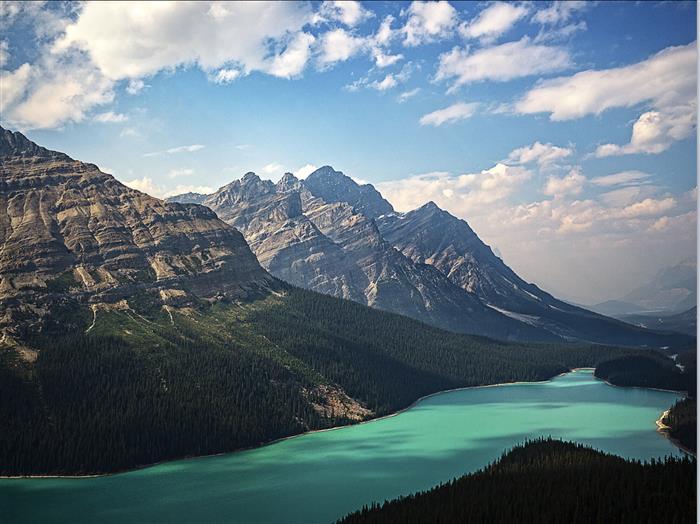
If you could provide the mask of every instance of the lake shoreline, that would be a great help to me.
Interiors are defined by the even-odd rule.
[[[0,479],[88,479],[113,476],[137,471],[173,462],[208,458],[240,453],[259,449],[293,439],[317,433],[333,431],[380,421],[397,416],[413,408],[422,401],[438,395],[465,390],[508,386],[515,385],[543,384],[562,376],[580,371],[595,371],[594,367],[577,367],[553,376],[545,380],[533,381],[518,381],[472,386],[467,386],[438,391],[418,398],[408,406],[395,412],[355,423],[339,425],[327,428],[311,430],[279,438],[257,445],[218,453],[177,457],[122,470],[106,473],[75,475],[30,475],[0,476]],[[592,373],[592,377],[611,386],[624,388],[624,386],[617,386],[597,377]],[[676,393],[680,393],[676,391],[658,390]],[[640,388],[644,389],[657,389],[655,388]]]

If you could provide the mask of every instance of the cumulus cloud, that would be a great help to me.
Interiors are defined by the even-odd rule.
[[[304,179],[319,168],[315,165],[311,164],[306,164],[299,168],[293,173],[296,177],[300,179]]]
[[[549,176],[542,191],[546,195],[559,198],[570,195],[578,195],[583,191],[583,187],[586,181],[586,177],[582,175],[579,168],[574,168],[566,175],[562,177],[553,176]]]
[[[515,149],[508,156],[508,161],[518,164],[525,164],[535,162],[541,167],[551,165],[570,156],[573,152],[572,148],[555,146],[550,143],[543,144],[538,141],[531,145]]]
[[[494,2],[484,9],[470,23],[462,23],[459,28],[460,34],[466,38],[479,39],[485,43],[494,41],[513,27],[513,25],[526,16],[530,10],[528,4],[517,4],[502,2]]]
[[[475,174],[453,175],[446,172],[431,172],[396,181],[377,183],[377,189],[400,211],[406,211],[417,208],[431,200],[460,216],[465,216],[484,207],[502,201],[512,194],[522,183],[532,177],[532,172],[524,167],[499,164]]]
[[[195,152],[201,150],[206,146],[199,144],[191,144],[193,145],[188,145],[171,148],[161,151],[152,152],[142,155],[146,157],[151,157],[165,155],[170,155],[174,154]]]
[[[398,83],[394,75],[388,74],[380,81],[375,81],[368,85],[376,90],[383,91],[395,87]]]
[[[365,49],[367,42],[364,38],[355,36],[344,29],[340,28],[324,33],[320,40],[320,52],[319,61],[322,66],[327,66],[337,62],[345,61]]]
[[[114,88],[117,82],[127,80],[126,93],[136,94],[146,87],[143,78],[163,70],[172,70],[182,66],[197,65],[214,81],[227,84],[237,76],[259,71],[279,77],[290,78],[300,75],[309,61],[314,37],[301,29],[311,21],[311,4],[286,2],[243,2],[237,3],[169,2],[138,3],[134,2],[88,2],[74,5],[61,4],[57,9],[46,9],[41,3],[3,4],[3,21],[6,25],[18,20],[30,20],[39,44],[39,58],[33,63],[23,64],[14,70],[0,72],[3,88],[2,106],[3,120],[20,129],[57,127],[66,122],[80,122],[96,107],[110,103],[114,98]]]
[[[74,46],[86,52],[104,75],[113,80],[142,77],[185,64],[196,64],[208,72],[233,62],[246,73],[257,70],[274,74],[274,62],[277,57],[311,18],[311,13],[307,4],[288,2],[254,3],[250,2],[230,3],[181,2],[169,3],[96,2],[84,4],[78,18],[66,27],[64,36],[54,44],[55,53]]]
[[[665,111],[648,111],[642,114],[633,126],[631,139],[629,143],[624,145],[610,144],[605,144],[598,146],[595,152],[595,156],[600,157],[615,156],[631,154],[656,154],[668,150],[674,142],[691,136],[695,129],[696,115],[696,103],[691,103],[686,106],[677,106]]]
[[[431,2],[413,1],[406,11],[407,19],[406,23],[402,30],[404,37],[403,43],[407,46],[416,46],[450,36],[458,21],[457,11],[446,1]]]
[[[591,179],[591,183],[597,186],[606,187],[631,184],[642,182],[649,178],[651,175],[642,171],[630,170],[611,174],[612,175],[601,176]]]
[[[132,95],[136,95],[142,91],[146,86],[145,81],[138,79],[131,79],[128,83],[126,90],[128,94]]]
[[[422,116],[419,121],[421,126],[430,125],[436,127],[440,126],[446,123],[452,123],[470,118],[475,112],[478,106],[478,103],[469,103],[459,102],[445,108],[431,112]]]
[[[571,66],[572,62],[567,50],[561,47],[549,46],[532,43],[528,37],[524,37],[520,40],[482,49],[472,52],[468,49],[456,47],[440,56],[438,70],[436,76],[437,81],[454,79],[452,90],[462,85],[489,80],[494,81],[506,81],[517,78],[560,71]]]
[[[349,27],[353,27],[374,15],[370,10],[364,8],[359,1],[349,0],[342,1],[325,1],[321,6],[318,13],[314,17],[313,21],[317,23],[331,21],[337,21]]]
[[[659,109],[689,104],[695,98],[697,57],[696,43],[683,46],[669,47],[641,62],[626,66],[601,70],[588,70],[577,73],[572,76],[545,80],[539,83],[515,104],[516,111],[521,114],[550,113],[551,120],[559,121],[579,118],[591,114],[599,114],[614,107],[631,107],[643,102],[649,102]]]
[[[273,162],[266,165],[262,168],[262,172],[268,175],[272,175],[279,174],[284,171],[284,166],[277,162]]]
[[[217,84],[228,84],[232,82],[241,76],[241,71],[237,69],[227,68],[223,68],[213,72],[208,75],[209,80]]]

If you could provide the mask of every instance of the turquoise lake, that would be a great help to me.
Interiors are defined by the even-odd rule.
[[[673,393],[641,389],[612,387],[594,378],[589,370],[579,370],[542,383],[516,384],[445,392],[425,399],[399,415],[364,424],[301,436],[253,450],[212,457],[183,460],[107,477],[76,479],[0,479],[0,522],[181,523],[206,522],[247,523],[330,523],[365,504],[421,490],[485,466],[515,444],[543,435],[585,443],[602,450],[628,458],[645,459],[682,453],[656,430],[655,420],[680,397]]]

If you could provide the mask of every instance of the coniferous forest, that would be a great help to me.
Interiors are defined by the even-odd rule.
[[[25,336],[26,345],[38,349],[36,362],[30,363],[9,350],[0,354],[0,407],[3,430],[0,434],[0,473],[4,475],[105,473],[122,470],[173,458],[230,451],[268,442],[279,437],[350,422],[345,405],[353,398],[365,411],[361,418],[380,416],[406,407],[423,395],[451,388],[523,380],[544,380],[575,367],[595,366],[599,362],[634,351],[600,346],[506,344],[442,331],[405,317],[379,312],[357,304],[289,287],[284,294],[244,304],[208,304],[172,312],[172,319],[148,296],[132,298],[133,310],[99,312],[93,329],[66,336],[51,332]],[[71,314],[74,319],[80,311],[56,311],[56,316]],[[340,393],[329,399],[328,388]],[[326,402],[328,409],[316,409]]]
[[[340,524],[368,524],[513,523],[522,522],[583,524],[591,522],[629,524],[662,522],[672,524],[695,523],[697,514],[696,499],[696,459],[689,457],[664,459],[641,463],[606,454],[578,444],[549,439],[530,442],[514,448],[493,464],[477,472],[469,474],[424,492],[365,508],[342,519]]]

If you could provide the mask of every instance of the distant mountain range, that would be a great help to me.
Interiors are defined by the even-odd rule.
[[[634,314],[665,316],[683,313],[697,305],[697,266],[695,260],[684,260],[678,264],[664,268],[657,272],[651,281],[635,289],[621,298],[589,306],[593,310],[602,314],[620,318]]]
[[[361,185],[329,166],[323,166],[301,181],[288,173],[276,184],[250,172],[210,195],[188,193],[170,198],[169,202],[196,203],[208,206],[221,218],[241,231],[262,265],[275,276],[295,285],[415,318],[449,330],[510,340],[535,341],[581,341],[628,345],[665,346],[664,337],[654,333],[561,301],[522,279],[484,244],[466,222],[441,209],[432,202],[407,213],[398,213],[371,184]]]

